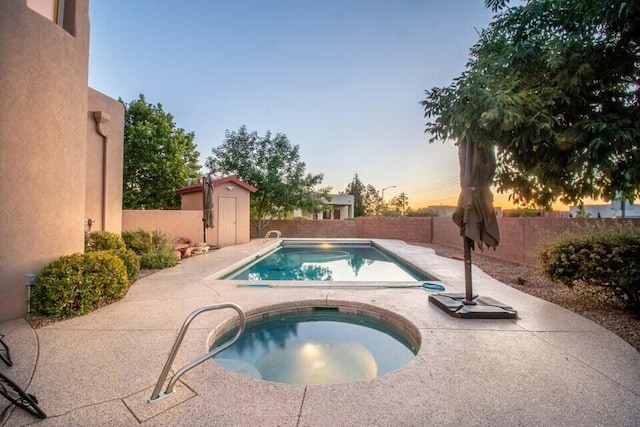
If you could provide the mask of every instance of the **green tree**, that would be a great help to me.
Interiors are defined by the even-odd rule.
[[[141,94],[138,99],[127,104],[120,100],[125,106],[124,149],[123,194],[123,209],[169,209],[180,208],[180,199],[175,190],[185,185],[190,178],[194,179],[199,176],[198,154],[194,141],[194,133],[177,127],[171,114],[165,112],[161,104],[152,105],[146,102],[145,97]]]
[[[396,196],[391,199],[389,205],[392,211],[393,211],[400,215],[405,215],[408,204],[408,197],[405,192],[401,192],[400,194]]]
[[[251,216],[257,220],[257,231],[260,236],[262,229],[271,218],[283,218],[297,207],[317,214],[326,208],[325,203],[330,188],[315,189],[322,183],[323,174],[314,175],[305,173],[305,163],[300,160],[299,146],[291,144],[286,135],[278,133],[273,137],[269,131],[263,137],[254,132],[248,132],[246,127],[242,126],[236,131],[226,131],[225,138],[221,145],[212,149],[212,156],[207,158],[206,165],[211,173],[218,176],[225,175],[233,175],[259,189],[251,197]]]
[[[379,192],[375,188],[374,186],[369,184],[366,188],[365,199],[365,214],[368,216],[380,215],[383,211],[384,205],[382,198]]]
[[[472,49],[466,71],[448,87],[428,90],[422,104],[429,121],[425,130],[431,133],[430,143],[436,140],[468,141],[483,145],[495,145],[498,159],[496,178],[499,192],[508,192],[516,203],[549,208],[557,199],[568,204],[579,204],[585,197],[611,199],[618,193],[631,200],[638,197],[640,178],[640,8],[637,1],[613,0],[525,0],[523,6],[505,7],[509,0],[486,0],[486,5],[499,12]]]
[[[367,191],[366,187],[361,181],[357,173],[356,173],[351,183],[348,184],[345,190],[345,194],[352,195],[354,196],[354,217],[364,216],[366,211],[365,206],[366,191]]]

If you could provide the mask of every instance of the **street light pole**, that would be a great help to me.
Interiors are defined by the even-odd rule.
[[[386,187],[382,189],[381,193],[381,197],[383,206],[385,205],[384,198],[384,194],[385,190],[392,188],[396,188],[396,186],[395,185],[391,185],[393,186]]]

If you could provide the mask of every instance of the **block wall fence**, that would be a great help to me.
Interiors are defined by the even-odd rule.
[[[431,243],[462,249],[462,241],[458,228],[449,217],[420,218],[402,217],[359,217],[353,220],[271,220],[262,229],[261,236],[257,236],[256,221],[251,221],[251,238],[263,237],[268,230],[280,230],[283,237],[296,238],[373,238],[396,239],[416,243]],[[640,226],[640,219],[591,219],[569,218],[504,218],[497,218],[501,237],[500,244],[496,250],[485,249],[483,254],[507,261],[529,265],[536,265],[536,254],[541,246],[556,239],[564,233],[577,232],[582,228],[599,224],[608,225],[625,221],[632,222],[636,227]]]

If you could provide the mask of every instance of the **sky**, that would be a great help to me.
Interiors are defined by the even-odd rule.
[[[452,142],[430,144],[420,103],[427,88],[448,86],[462,72],[469,57],[469,48],[478,40],[478,31],[487,26],[493,16],[481,0],[243,0],[211,1],[90,0],[91,36],[89,66],[89,86],[109,96],[129,103],[143,93],[149,103],[161,103],[180,128],[194,132],[202,166],[214,147],[222,144],[226,130],[236,130],[244,124],[250,131],[283,133],[298,146],[308,173],[324,173],[323,185],[332,186],[334,194],[344,190],[357,172],[362,182],[385,190],[385,201],[405,191],[413,208],[435,205],[455,205],[459,191],[457,149]],[[505,197],[496,195],[496,206],[509,207]]]

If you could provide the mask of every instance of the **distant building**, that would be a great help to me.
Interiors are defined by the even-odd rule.
[[[309,219],[354,219],[354,195],[334,194],[329,194],[325,200],[325,203],[330,206],[324,212],[317,214],[298,209],[294,210],[293,215],[295,217],[301,217]]]
[[[629,218],[636,218],[640,217],[640,206],[636,206],[632,203],[624,202],[624,206],[621,201],[615,201],[609,204],[589,205],[585,205],[581,208],[577,206],[572,206],[569,211],[569,213],[572,217],[605,218],[620,218],[624,217]]]

